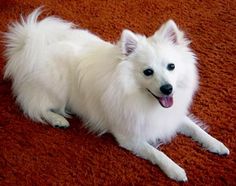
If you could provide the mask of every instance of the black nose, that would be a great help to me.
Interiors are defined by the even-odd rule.
[[[171,84],[164,84],[166,85],[162,85],[160,88],[160,91],[165,95],[170,95],[172,92],[173,88]]]

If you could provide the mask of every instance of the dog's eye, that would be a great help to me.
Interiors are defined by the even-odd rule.
[[[146,68],[143,72],[144,75],[147,76],[152,76],[154,72],[153,69],[149,68],[147,70]]]
[[[175,69],[175,65],[172,63],[171,63],[167,65],[167,69],[170,71],[174,70]]]

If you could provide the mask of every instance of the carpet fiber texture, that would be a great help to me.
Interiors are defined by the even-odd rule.
[[[169,144],[160,147],[161,150],[187,171],[189,181],[183,185],[236,185],[236,131],[235,127],[236,121],[236,49],[236,1],[226,0],[178,0],[174,1],[158,0],[131,0],[127,1],[103,0],[9,0],[0,0],[0,31],[6,31],[9,23],[18,19],[20,14],[26,15],[39,6],[44,5],[45,11],[42,16],[57,15],[90,30],[106,40],[115,41],[119,38],[122,29],[127,28],[143,34],[150,35],[163,23],[170,18],[174,19],[187,34],[192,41],[191,46],[197,54],[199,60],[200,84],[200,89],[195,97],[191,109],[194,114],[209,126],[209,133],[224,143],[230,149],[231,154],[225,158],[208,152],[190,139],[179,135]],[[160,169],[149,162],[133,155],[129,152],[119,147],[113,137],[108,134],[99,137],[90,133],[83,127],[82,122],[79,118],[70,119],[71,127],[65,130],[53,128],[49,126],[35,123],[25,117],[19,108],[15,103],[11,93],[11,82],[3,80],[3,75],[1,71],[0,84],[0,185],[12,186],[45,185],[179,185],[165,176]],[[0,42],[0,68],[2,72],[5,62],[2,54],[4,47]]]

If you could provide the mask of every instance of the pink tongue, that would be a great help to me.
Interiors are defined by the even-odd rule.
[[[168,108],[172,106],[173,104],[173,97],[171,96],[165,96],[161,97],[158,99],[160,103],[164,108]]]

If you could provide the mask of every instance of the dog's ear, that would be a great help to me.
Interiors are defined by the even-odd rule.
[[[123,30],[122,34],[121,35],[120,43],[121,45],[122,53],[127,56],[134,52],[137,47],[138,42],[138,38],[137,37],[134,33],[129,30]]]
[[[179,29],[175,22],[172,20],[168,20],[167,22],[163,24],[159,30],[152,36],[153,39],[157,41],[161,39],[164,39],[170,41],[174,44],[181,45],[181,44],[188,45],[190,42],[185,38],[184,33],[180,30]]]

